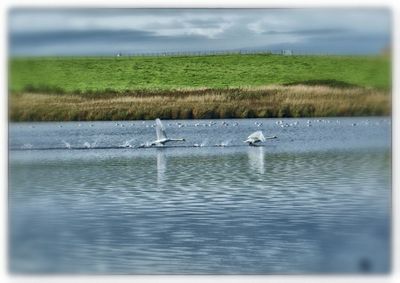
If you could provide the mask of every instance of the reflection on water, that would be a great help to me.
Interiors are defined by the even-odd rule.
[[[158,186],[162,186],[165,182],[165,174],[167,163],[164,151],[162,150],[164,149],[158,149],[157,152],[157,180]]]
[[[10,152],[10,176],[9,203],[10,247],[9,251],[10,271],[18,273],[51,273],[202,274],[330,273],[388,272],[390,264],[390,149],[383,130],[371,132],[369,128],[358,130],[357,137],[371,137],[358,149],[343,149],[344,138],[339,132],[333,135],[327,127],[315,130],[314,142],[301,150],[282,135],[280,142],[286,144],[287,151],[272,143],[265,143],[265,147],[159,148],[148,149],[28,150]],[[224,133],[208,130],[209,140],[222,140]],[[36,145],[56,141],[34,138],[24,142]],[[232,141],[239,140],[244,131],[231,132]],[[48,139],[67,140],[55,134]],[[316,140],[326,145],[317,146]],[[270,127],[265,120],[262,125]]]
[[[249,147],[247,151],[248,152],[249,166],[249,167],[258,172],[260,173],[258,174],[264,174],[265,170],[264,169],[264,148],[262,147]]]

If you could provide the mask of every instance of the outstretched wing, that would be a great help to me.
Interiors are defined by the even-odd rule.
[[[251,140],[264,142],[265,140],[265,138],[262,132],[260,131],[259,131],[252,133],[248,138],[248,140]]]
[[[157,140],[166,139],[167,137],[164,126],[163,125],[160,119],[158,118],[154,121],[156,121],[156,130]]]

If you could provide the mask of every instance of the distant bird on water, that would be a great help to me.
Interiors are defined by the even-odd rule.
[[[151,146],[156,145],[163,145],[168,142],[173,141],[185,141],[185,139],[183,138],[168,138],[166,134],[165,129],[160,119],[158,118],[155,120],[156,124],[156,130],[157,140],[154,141],[150,143]]]
[[[250,144],[248,145],[252,146],[256,146],[256,145],[261,142],[265,142],[266,139],[273,139],[277,137],[275,136],[273,136],[265,138],[262,132],[263,131],[257,131],[253,133],[243,142]]]

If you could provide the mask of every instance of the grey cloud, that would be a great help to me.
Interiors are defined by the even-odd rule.
[[[117,31],[113,30],[84,30],[82,31],[63,31],[20,33],[11,34],[10,41],[11,39],[11,44],[44,44],[54,42],[62,42],[85,41],[103,41],[110,40],[133,41],[138,41],[147,40],[156,37],[153,32],[149,32],[137,30],[121,30]]]
[[[189,24],[192,26],[203,28],[218,28],[222,25],[221,24],[225,22],[222,18],[217,19],[213,18],[215,19],[194,19],[186,21],[184,22]]]
[[[335,34],[346,33],[350,31],[345,29],[339,28],[322,28],[320,29],[302,29],[298,30],[282,31],[265,31],[261,33],[264,34],[269,35],[274,34],[272,35],[277,34],[298,35],[330,35]]]
[[[32,33],[26,34],[20,33],[11,35],[10,39],[12,44],[44,44],[54,42],[92,42],[103,41],[126,42],[140,42],[162,40],[170,40],[181,41],[198,39],[199,40],[206,38],[200,35],[174,35],[168,36],[158,35],[153,32],[138,30],[85,30],[83,31],[66,31],[54,32]]]
[[[20,33],[10,35],[10,48],[13,54],[25,54],[28,49],[31,55],[52,55],[75,54],[88,55],[92,54],[96,55],[101,54],[113,54],[117,51],[122,50],[129,53],[137,51],[143,52],[150,51],[163,51],[167,49],[175,52],[174,46],[184,44],[188,45],[201,43],[206,38],[198,35],[172,36],[162,36],[152,32],[137,30],[87,30],[85,31],[71,31],[49,32],[22,34]],[[48,53],[42,53],[46,49]]]
[[[376,53],[390,42],[390,11],[383,9],[183,9],[59,9],[11,9],[9,17],[10,54],[29,55],[39,54],[43,55],[94,54],[110,54],[122,49],[127,52],[146,51],[189,51],[265,48],[269,49],[280,48],[290,48],[313,52],[321,50],[337,53]],[[257,23],[257,29],[250,29],[249,25]],[[207,32],[216,32],[211,36],[207,36]]]
[[[177,29],[185,27],[183,22],[176,19],[172,19],[171,21],[166,22],[154,21],[149,23],[144,26],[144,28],[149,29],[155,30],[164,29]]]
[[[285,49],[289,49],[293,50],[297,54],[364,54],[369,54],[379,52],[387,45],[373,37],[361,37],[357,38],[343,38],[340,40],[331,39],[327,38],[321,38],[311,41],[302,42],[296,43],[280,44],[268,46],[267,50],[268,49],[277,50]]]

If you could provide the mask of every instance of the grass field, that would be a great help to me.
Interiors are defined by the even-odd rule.
[[[217,56],[150,57],[90,58],[14,58],[9,61],[10,118],[14,121],[83,120],[110,120],[168,118],[219,118],[329,116],[373,115],[390,115],[390,91],[391,85],[390,58],[382,56],[291,56],[269,55],[219,55]]]

